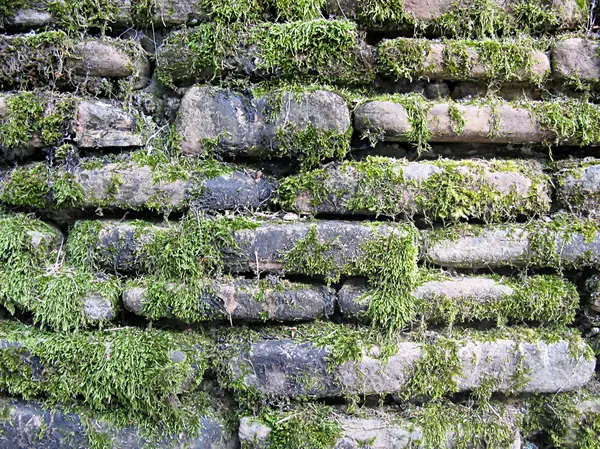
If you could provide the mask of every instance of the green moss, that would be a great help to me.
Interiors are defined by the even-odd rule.
[[[110,412],[124,408],[129,418],[129,424],[139,421],[180,431],[187,409],[170,406],[178,395],[195,387],[207,365],[206,356],[202,354],[201,348],[206,346],[206,341],[197,334],[180,334],[164,331],[123,328],[105,331],[70,333],[48,333],[16,323],[2,322],[0,326],[0,337],[9,344],[3,349],[0,359],[3,375],[0,383],[4,391],[29,398],[44,395],[49,401],[70,404],[75,402],[74,398],[79,398],[92,409]],[[34,375],[34,365],[39,372]]]
[[[216,24],[204,24],[192,29],[173,34],[166,42],[158,60],[157,74],[164,83],[171,86],[177,83],[189,83],[199,80],[212,80],[226,74],[223,65],[230,61],[233,74],[239,70],[234,62],[236,58],[243,58],[250,52],[256,64],[256,76],[274,76],[286,79],[302,81],[324,80],[336,84],[367,84],[374,76],[367,57],[361,49],[356,24],[348,21],[318,19],[285,23],[258,24],[252,26]]]
[[[314,224],[309,230],[306,237],[298,240],[290,250],[284,255],[284,270],[294,273],[301,273],[310,276],[319,275],[324,276],[328,285],[339,281],[341,274],[340,268],[337,263],[332,253],[335,248],[339,249],[341,245],[340,240],[326,241],[323,242],[319,241],[317,228]]]
[[[556,101],[544,102],[537,102],[526,105],[529,109],[534,117],[542,128],[550,133],[554,136],[548,141],[548,145],[569,143],[582,146],[593,144],[600,142],[600,129],[597,125],[600,121],[600,106],[585,100],[569,99],[561,99]]]
[[[50,194],[49,179],[49,168],[42,164],[39,164],[34,167],[16,167],[10,174],[3,187],[0,197],[3,203],[18,206],[26,206],[40,208],[46,207],[49,203]]]
[[[228,23],[240,21],[247,21],[254,22],[259,21],[263,18],[264,12],[264,7],[261,0],[241,0],[233,2],[226,0],[200,0],[198,3],[198,9],[207,14],[213,21]]]
[[[526,418],[523,424],[523,431],[524,435],[543,432],[554,447],[564,449],[576,446],[582,449],[595,449],[600,439],[600,413],[598,408],[600,404],[600,396],[591,388],[578,391],[552,395],[537,395],[529,399],[526,403],[527,409]],[[585,408],[584,404],[590,406]]]
[[[270,449],[332,449],[342,433],[342,429],[331,407],[315,404],[308,407],[297,408],[287,413],[279,413],[275,411],[265,412],[258,420],[269,427],[268,444]]]
[[[368,157],[360,162],[344,162],[338,170],[342,176],[350,178],[354,182],[340,183],[326,171],[320,170],[301,174],[284,180],[278,192],[280,204],[295,210],[297,198],[311,198],[311,204],[317,211],[320,204],[334,202],[341,211],[362,214],[368,214],[410,218],[417,214],[432,222],[440,219],[446,222],[456,222],[465,218],[474,218],[492,222],[515,218],[521,215],[541,214],[549,212],[549,202],[547,197],[548,179],[536,166],[525,161],[511,163],[493,160],[488,162],[457,161],[442,159],[427,164],[437,170],[424,179],[408,177],[405,173],[408,161],[377,157]],[[528,192],[517,192],[514,188],[509,192],[499,190],[490,178],[494,172],[515,172],[527,177],[531,182]]]
[[[33,92],[21,92],[21,93],[6,96],[6,104],[7,110],[3,120],[0,120],[0,146],[7,148],[17,148],[21,146],[27,146],[35,136],[39,137],[43,145],[50,146],[59,145],[67,130],[75,120],[75,102],[72,97],[55,94],[50,97],[45,97]],[[50,111],[47,110],[49,105],[52,105]]]
[[[276,11],[276,19],[287,21],[304,20],[318,19],[322,17],[321,10],[326,6],[326,0],[270,0]]]
[[[2,24],[2,18],[9,18],[13,17],[17,10],[21,8],[26,5],[26,0],[5,0],[0,6],[0,27]]]
[[[156,0],[139,0],[132,3],[131,6],[131,12],[134,25],[143,26],[150,26],[152,23],[156,14],[156,9],[157,7]],[[108,11],[109,15],[107,16],[110,17],[110,13],[114,11]]]
[[[116,22],[119,14],[119,9],[116,2],[109,0],[51,0],[47,2],[48,10],[52,13],[60,27],[72,34],[76,34],[82,31],[95,30],[99,30],[103,33],[110,29],[111,25]]]
[[[430,41],[423,39],[419,39],[397,38],[392,40],[385,40],[377,46],[378,54],[378,66],[380,72],[393,77],[397,80],[404,79],[412,82],[414,79],[418,79],[426,73],[428,68],[425,63],[430,50]]]

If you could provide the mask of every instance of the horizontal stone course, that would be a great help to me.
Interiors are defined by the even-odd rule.
[[[83,408],[73,411],[59,405],[50,407],[34,401],[2,398],[0,404],[4,413],[0,421],[2,432],[0,439],[0,449],[72,449],[90,447],[96,444],[105,444],[123,449],[136,449],[150,445],[155,448],[169,448],[179,445],[207,449],[233,449],[237,447],[237,435],[233,435],[227,430],[222,418],[210,410],[200,420],[203,427],[196,437],[184,434],[172,436],[163,436],[162,442],[146,436],[143,429],[132,425],[121,428]],[[200,414],[205,412],[199,409]]]
[[[416,79],[457,81],[484,80],[508,83],[526,83],[541,84],[551,71],[550,61],[545,52],[534,48],[530,42],[514,40],[449,40],[441,42],[422,39],[399,38],[382,41],[377,47],[378,58],[377,73],[396,80],[407,79],[411,81]]]
[[[123,301],[126,309],[139,315],[155,318],[179,318],[189,322],[219,319],[223,320],[256,322],[275,321],[283,322],[312,320],[318,318],[327,317],[334,313],[335,291],[323,286],[295,283],[284,280],[255,280],[240,278],[234,278],[230,280],[215,280],[203,286],[170,283],[161,285],[157,288],[156,280],[151,278],[132,282],[124,290]],[[196,294],[198,306],[186,308],[179,295]],[[159,294],[169,295],[170,301],[162,307],[156,307],[155,303]],[[191,319],[188,314],[196,310],[195,316]]]
[[[332,408],[325,417],[328,424],[336,427],[337,433],[331,447],[335,449],[358,449],[367,446],[373,449],[385,449],[424,448],[433,443],[433,438],[438,437],[443,441],[436,440],[437,447],[451,448],[460,446],[466,441],[474,448],[484,447],[488,444],[499,443],[504,444],[506,449],[521,449],[521,436],[514,422],[520,414],[516,411],[503,409],[495,416],[463,407],[462,411],[451,404],[444,403],[437,411],[447,413],[442,422],[448,425],[440,434],[433,430],[433,423],[428,423],[425,417],[428,412],[432,413],[434,406],[413,409],[401,414],[396,409],[370,409],[362,408],[357,416],[349,415]],[[309,421],[303,435],[307,441],[312,435],[310,426],[319,415],[313,418],[315,411],[308,408],[297,407],[285,412],[280,411],[273,413],[278,419],[269,422],[258,417],[244,417],[240,418],[239,437],[242,444],[250,449],[268,449],[276,446],[276,437],[288,430],[280,424],[291,420],[295,423],[300,423],[302,419]],[[503,436],[484,436],[477,427],[487,421],[486,427],[498,429]],[[461,417],[473,427],[464,426],[460,423]],[[298,440],[303,441],[302,436],[298,436]]]
[[[426,137],[429,142],[505,143],[510,144],[519,144],[553,142],[559,145],[597,145],[600,140],[594,128],[590,129],[591,141],[580,135],[576,125],[573,121],[573,130],[569,129],[568,135],[557,135],[557,131],[539,121],[546,109],[563,109],[564,119],[570,121],[576,119],[569,110],[573,105],[567,102],[532,102],[528,105],[521,106],[502,102],[494,105],[479,104],[445,103],[421,104],[416,106],[425,114],[424,120],[427,128]],[[367,102],[358,107],[355,113],[355,127],[358,131],[367,134],[382,135],[384,141],[407,141],[415,125],[405,107],[401,104],[404,100],[400,97],[397,102],[376,100]],[[594,117],[599,114],[596,105],[582,103],[580,108],[588,108],[586,112]],[[574,115],[584,114],[583,110]]]
[[[374,79],[373,62],[373,49],[365,43],[355,24],[344,20],[315,19],[310,21],[300,21],[284,23],[242,24],[231,24],[225,27],[219,24],[203,24],[198,27],[172,32],[161,46],[157,55],[157,77],[168,85],[189,85],[195,82],[212,81],[223,76],[257,79],[273,78],[300,81],[320,81],[331,84],[354,85],[368,84]]]
[[[374,395],[398,393],[405,395],[416,394],[409,389],[417,382],[444,382],[435,371],[435,361],[427,362],[429,350],[423,342],[401,341],[386,360],[379,358],[380,347],[364,348],[358,360],[336,363],[334,347],[287,339],[258,341],[251,344],[247,350],[227,361],[233,384],[270,397],[313,397],[324,398],[348,395]],[[456,359],[456,369],[440,388],[446,392],[475,390],[479,388],[491,388],[491,392],[520,393],[548,393],[578,389],[592,379],[595,363],[586,345],[580,340],[568,342],[560,339],[547,342],[540,339],[516,340],[507,337],[485,338],[485,332],[480,338],[462,337],[452,341],[453,350],[444,355],[438,354],[431,357],[448,357],[447,364]],[[445,349],[449,342],[430,339],[429,344]],[[411,369],[415,369],[417,379],[412,378]],[[433,394],[427,390],[422,394]]]
[[[487,161],[471,160],[455,161],[443,159],[433,162],[410,162],[401,159],[381,158],[368,158],[360,162],[333,163],[311,173],[305,173],[283,181],[280,198],[284,205],[304,214],[352,214],[403,217],[423,216],[431,220],[448,220],[466,218],[497,221],[521,215],[547,213],[550,208],[550,187],[542,165],[533,161],[518,160],[502,161]]]
[[[350,145],[351,122],[347,102],[338,94],[322,90],[299,92],[288,91],[276,92],[254,98],[230,90],[210,87],[193,87],[187,91],[182,100],[177,119],[177,130],[183,139],[181,143],[183,153],[189,155],[205,154],[215,151],[232,156],[245,155],[267,157],[273,156],[304,157],[306,152],[317,160],[328,157],[344,156]]]
[[[600,237],[595,221],[566,216],[558,216],[554,220],[542,221],[532,221],[528,225],[472,226],[465,226],[450,233],[434,231],[428,235],[429,242],[425,244],[424,257],[427,262],[440,266],[465,268],[512,267],[552,267],[556,268],[567,267],[572,268],[597,267],[600,263]]]
[[[100,160],[82,160],[82,164],[74,169],[36,164],[26,165],[0,175],[0,199],[4,204],[54,209],[91,208],[108,208],[140,210],[177,211],[189,209],[230,210],[256,209],[266,204],[271,196],[271,183],[258,171],[247,169],[239,170],[223,165],[213,173],[204,171],[202,163],[177,165],[159,164],[155,167],[130,161],[106,163]],[[25,198],[18,194],[27,182],[22,178],[37,186],[36,195]],[[174,180],[169,177],[167,170],[178,170]]]
[[[57,87],[66,90],[90,91],[96,93],[107,88],[100,85],[102,79],[129,79],[132,89],[139,89],[147,85],[151,74],[151,65],[142,47],[136,41],[108,38],[76,41],[59,32],[48,31],[37,34],[17,35],[0,35],[0,46],[3,50],[0,61],[4,68],[0,75],[0,88],[5,89],[13,87],[23,88],[44,86]]]
[[[502,324],[506,322],[536,321],[544,325],[561,324],[570,324],[574,319],[579,302],[579,296],[574,285],[558,276],[530,276],[519,279],[495,278],[483,276],[465,276],[433,275],[434,280],[421,281],[412,294],[415,301],[418,315],[428,322],[435,323],[447,323],[489,320]],[[338,302],[342,316],[352,319],[368,319],[369,305],[371,301],[370,290],[366,284],[359,279],[350,279],[344,283],[338,293]]]
[[[244,229],[233,230],[232,235],[234,247],[228,246],[219,248],[224,258],[224,265],[230,273],[243,273],[284,272],[288,274],[302,274],[328,276],[343,274],[364,274],[362,266],[368,250],[367,246],[394,236],[408,239],[405,245],[415,245],[415,234],[408,234],[412,228],[390,224],[373,225],[356,222],[328,221],[304,222],[272,222],[252,222]],[[88,237],[97,243],[92,251],[94,260],[103,266],[125,272],[143,272],[148,269],[148,251],[154,240],[161,234],[177,236],[180,229],[176,226],[165,227],[108,221],[99,223],[95,229],[89,231],[83,226],[83,232],[92,232]],[[322,262],[323,267],[312,267],[311,257]],[[289,254],[293,250],[297,260],[289,261]],[[70,238],[78,239],[71,233]]]

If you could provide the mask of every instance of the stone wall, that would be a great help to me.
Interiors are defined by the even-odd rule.
[[[600,351],[600,26],[596,3],[579,0],[0,0],[0,408],[0,449],[160,448],[233,449],[466,449],[600,449],[600,383],[596,366]]]

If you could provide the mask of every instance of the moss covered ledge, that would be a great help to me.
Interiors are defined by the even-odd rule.
[[[129,84],[129,90],[142,88],[148,83],[151,69],[147,56],[139,44],[132,40],[105,38],[99,39],[87,38],[76,40],[59,31],[49,31],[32,34],[14,35],[0,35],[0,88],[5,90],[11,88],[29,88],[41,86],[99,94],[123,95]]]
[[[397,38],[383,41],[377,46],[377,72],[385,76],[397,80],[411,80],[423,79],[459,81],[474,80],[482,80],[492,83],[529,83],[540,86],[550,74],[550,61],[541,45],[532,40],[523,38],[512,40],[508,39],[500,40],[491,39],[479,40],[459,40],[431,41],[423,39]]]
[[[550,188],[548,176],[544,174],[542,165],[534,161],[518,160],[492,160],[488,161],[440,159],[434,162],[410,162],[406,160],[377,157],[368,157],[363,161],[328,164],[322,168],[283,179],[278,189],[278,200],[282,207],[306,214],[353,214],[409,218],[418,215],[432,222],[439,220],[453,222],[463,219],[479,219],[490,222],[512,219],[522,215],[541,215],[550,211]]]
[[[367,84],[373,80],[372,59],[372,49],[366,45],[355,24],[344,20],[332,20],[317,19],[308,21],[251,25],[243,24],[203,24],[195,28],[173,32],[164,43],[157,57],[157,76],[167,85],[191,84],[195,82],[217,80],[223,77],[280,78],[296,81],[308,81],[319,80],[325,83],[359,85]]]

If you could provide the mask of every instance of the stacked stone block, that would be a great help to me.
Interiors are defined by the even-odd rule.
[[[191,447],[207,449],[510,448],[600,449],[600,390],[595,363],[600,350],[600,226],[598,222],[600,119],[600,43],[593,4],[575,0],[544,2],[529,0],[297,0],[139,0],[8,0],[0,6],[0,431],[0,448],[147,448]]]

